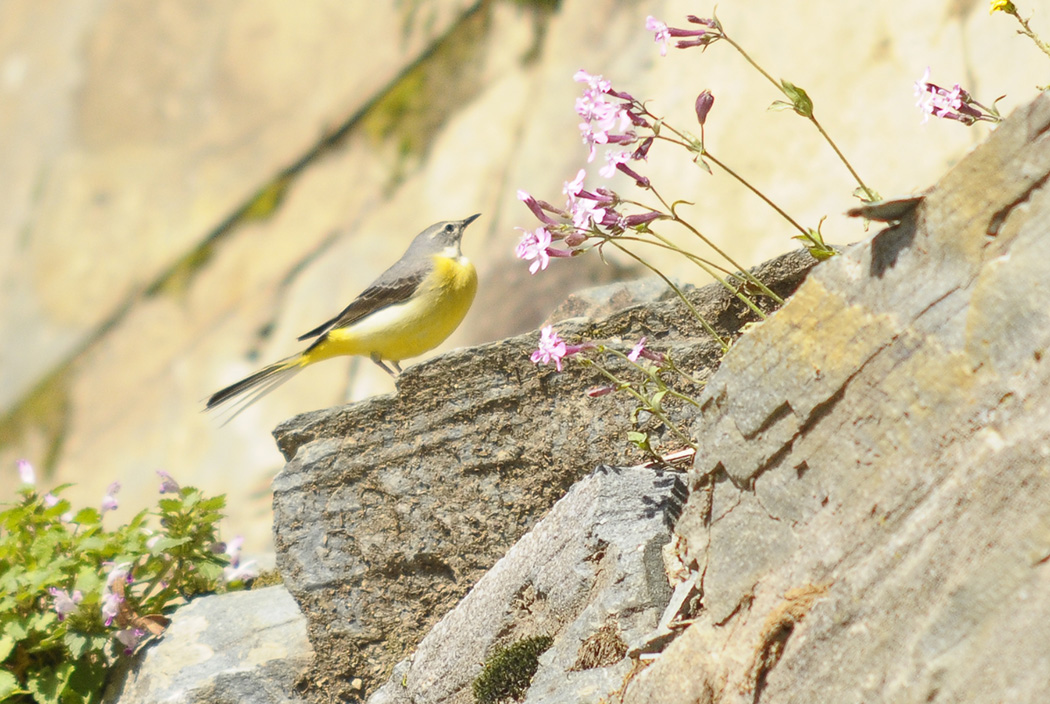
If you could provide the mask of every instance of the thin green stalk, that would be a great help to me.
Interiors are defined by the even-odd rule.
[[[644,373],[658,386],[660,390],[694,406],[699,408],[699,403],[694,399],[672,389],[665,383],[651,367],[642,366],[636,362],[631,361],[627,355],[620,351],[603,345],[599,349],[603,352],[610,353],[619,357]]]
[[[678,429],[663,412],[652,406],[646,398],[628,383],[624,382],[598,364],[586,358],[581,358],[581,362],[591,365],[612,382],[616,385],[617,389],[626,391],[645,407],[645,409],[659,420],[683,442],[690,447],[697,449],[692,440]]]
[[[738,288],[733,286],[712,269],[717,269],[732,277],[733,273],[680,248],[650,229],[649,234],[661,241],[655,242],[638,237],[621,235],[616,238],[621,241],[632,241],[673,251],[684,256],[695,264],[724,287],[728,291],[742,302],[757,315],[764,320],[767,316],[757,305]]]
[[[619,244],[614,240],[608,240],[608,242],[659,276],[676,294],[683,302],[706,332],[710,335],[719,343],[724,353],[729,347],[728,342],[721,337],[717,332],[696,309],[677,285],[672,282],[667,276],[633,252]]]
[[[650,187],[651,191],[671,215],[673,220],[685,227],[739,271],[741,276],[755,285],[764,293],[780,305],[784,303],[783,299],[772,291],[708,238],[686,221],[678,216],[674,205],[669,204],[654,187]]]
[[[812,113],[806,116],[828,143],[859,185],[871,199],[875,199],[875,192],[869,189],[831,138],[823,128]],[[721,28],[722,38],[741,54],[745,60],[790,100],[791,96],[784,91],[784,87],[751,58],[745,50],[725,33],[724,28]]]

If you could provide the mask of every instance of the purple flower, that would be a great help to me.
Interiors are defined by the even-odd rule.
[[[647,160],[647,157],[649,150],[654,142],[654,137],[649,137],[642,141],[642,142],[632,155],[631,158],[634,160]]]
[[[103,594],[102,599],[101,611],[104,621],[105,626],[110,626],[118,614],[120,606],[124,599],[116,593],[110,591]]]
[[[552,225],[557,223],[547,215],[544,211],[557,212],[555,208],[548,203],[539,201],[523,190],[517,190],[517,198],[522,201],[538,219],[546,225]]]
[[[622,225],[625,229],[638,227],[642,225],[646,225],[651,222],[662,217],[664,215],[657,211],[650,211],[645,213],[628,215],[623,220]]]
[[[71,594],[67,591],[52,587],[48,590],[53,598],[53,607],[58,615],[58,621],[64,620],[66,616],[76,610],[77,605],[82,601],[83,597],[82,593],[78,590],[74,590]]]
[[[164,494],[168,493],[177,494],[180,492],[180,486],[168,473],[157,469],[157,474],[161,479],[161,483],[159,489],[159,494]]]
[[[605,216],[605,209],[599,206],[598,202],[584,198],[580,198],[574,202],[572,209],[572,215],[574,226],[581,230],[586,230],[595,222],[601,222]]]
[[[249,561],[240,565],[240,555],[243,545],[244,540],[243,536],[237,536],[227,544],[225,552],[228,556],[231,563],[224,568],[224,580],[227,584],[251,579],[257,576],[258,572],[255,566],[255,561]]]
[[[623,164],[631,159],[631,153],[624,151],[618,152],[610,152],[606,153],[606,165],[598,172],[605,178],[611,178],[615,173],[619,165]]]
[[[55,507],[60,501],[59,497],[50,492],[48,492],[43,498],[43,502],[46,507],[51,508]]]
[[[133,579],[130,571],[131,565],[130,561],[118,564],[108,563],[110,567],[102,595],[101,612],[107,627],[111,624],[118,614],[120,605],[124,600],[122,596],[113,590],[113,584],[122,579],[126,580],[129,585]]]
[[[553,330],[552,326],[548,325],[541,329],[541,337],[538,347],[530,356],[531,361],[537,364],[547,364],[554,363],[558,371],[562,371],[561,359],[576,354],[583,350],[593,348],[595,344],[590,342],[579,345],[567,345]]]
[[[562,371],[562,358],[567,354],[567,347],[564,341],[553,331],[553,327],[549,325],[541,328],[541,335],[538,347],[530,356],[531,361],[537,364],[547,364],[554,363],[558,372]]]
[[[650,182],[648,178],[641,175],[636,172],[624,163],[618,163],[615,168],[625,174],[634,179],[638,187],[646,189],[650,187]]]
[[[695,103],[695,108],[698,120],[701,126],[705,125],[707,116],[713,105],[714,97],[710,90],[703,90],[698,96]]]
[[[118,502],[115,495],[120,491],[121,486],[119,482],[114,482],[109,485],[106,495],[103,498],[101,504],[101,510],[103,513],[118,508]]]
[[[17,461],[17,467],[21,482],[25,485],[35,485],[36,483],[35,471],[31,463],[28,460],[22,459]]]
[[[589,388],[585,393],[588,397],[595,398],[610,394],[616,390],[615,386],[607,385]]]
[[[654,32],[654,41],[660,45],[660,50],[661,56],[666,56],[667,52],[667,47],[670,37],[668,26],[664,23],[658,20],[652,16],[648,16],[646,20],[646,30]]]
[[[918,99],[916,105],[924,114],[922,123],[926,123],[931,115],[945,119],[955,120],[967,125],[971,125],[980,120],[998,121],[998,117],[975,107],[976,103],[970,94],[957,84],[950,91],[928,81],[930,70],[928,66],[923,75],[915,84],[915,93]]]
[[[529,268],[530,274],[534,275],[537,271],[547,269],[550,257],[547,250],[551,243],[551,234],[547,229],[541,227],[534,231],[525,231],[522,239],[517,246],[515,252],[517,258],[527,261],[532,261]]]
[[[659,363],[664,362],[664,357],[662,354],[653,352],[646,348],[647,338],[643,336],[627,356],[630,361],[635,362],[641,357]]]
[[[113,635],[125,646],[124,654],[128,655],[132,654],[140,641],[146,633],[144,630],[137,628],[131,628],[118,631]]]
[[[588,161],[593,161],[596,151],[596,145],[609,143],[611,131],[622,135],[635,119],[622,104],[607,102],[606,95],[611,93],[611,84],[600,76],[595,76],[581,70],[574,75],[574,80],[588,85],[581,97],[577,98],[575,107],[578,115],[585,120],[579,125],[584,143],[590,147]],[[623,140],[623,136],[613,136],[613,140]]]

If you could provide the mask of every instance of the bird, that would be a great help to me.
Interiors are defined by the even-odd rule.
[[[415,237],[403,255],[336,316],[298,337],[299,341],[317,338],[300,353],[284,358],[212,394],[206,401],[206,412],[221,407],[235,409],[226,422],[310,365],[336,356],[355,355],[366,356],[394,378],[401,372],[400,361],[420,355],[438,346],[459,326],[472,304],[477,288],[477,275],[473,264],[461,252],[461,240],[465,228],[479,217],[479,213],[462,220],[441,222],[431,225]]]

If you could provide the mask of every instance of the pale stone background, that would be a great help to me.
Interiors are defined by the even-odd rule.
[[[577,68],[603,74],[688,130],[696,124],[691,105],[700,89],[711,88],[717,99],[706,130],[708,146],[808,226],[828,215],[823,232],[830,243],[862,238],[862,224],[844,218],[855,183],[802,119],[764,110],[778,95],[728,45],[660,55],[643,23],[650,14],[683,27],[685,14],[710,15],[713,2],[564,0],[552,11],[546,3],[453,0],[345,1],[8,0],[0,5],[0,450],[0,500],[13,495],[18,457],[36,463],[45,486],[73,480],[75,502],[96,503],[114,478],[123,482],[121,518],[154,501],[158,469],[230,499],[227,534],[243,533],[250,551],[269,549],[269,481],[283,464],[268,431],[296,413],[394,390],[391,380],[365,360],[332,361],[309,370],[226,426],[201,412],[203,397],[264,364],[298,350],[294,338],[337,312],[432,222],[484,213],[468,231],[464,246],[481,271],[479,299],[463,327],[442,349],[482,342],[535,327],[566,292],[622,273],[592,260],[560,261],[535,278],[510,256],[521,226],[535,225],[514,195],[518,187],[560,203],[561,185],[586,164],[573,110]],[[1004,93],[1003,112],[1028,100],[1046,79],[1048,62],[1001,13],[990,17],[984,0],[807,3],[803,0],[722,0],[717,10],[727,29],[767,69],[808,89],[819,117],[870,185],[889,197],[926,188],[987,132],[939,120],[921,125],[911,85],[929,65],[936,83],[960,82],[986,103]],[[726,176],[708,176],[676,153],[655,149],[645,172],[670,198],[694,201],[694,221],[744,264],[754,264],[793,247],[789,228]],[[234,217],[283,174],[286,188],[269,217]],[[1050,2],[1019,2],[1045,36],[1050,34]],[[705,281],[675,260],[660,263],[683,281]],[[599,184],[595,162],[589,185]]]

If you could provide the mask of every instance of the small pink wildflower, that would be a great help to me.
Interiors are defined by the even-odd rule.
[[[662,354],[653,352],[647,349],[647,337],[643,336],[627,356],[629,360],[636,363],[640,357],[659,363],[664,362],[664,357]]]
[[[670,34],[667,25],[652,16],[648,16],[646,20],[646,30],[654,32],[654,41],[660,45],[660,50],[661,56],[666,56],[667,52],[667,46],[670,39]]]
[[[35,471],[31,463],[28,460],[22,459],[17,461],[17,467],[21,483],[27,485],[36,485],[36,480]]]
[[[67,591],[52,587],[48,590],[53,598],[53,607],[58,615],[58,621],[64,620],[66,616],[76,610],[77,605],[82,601],[83,597],[82,593],[78,590],[74,590],[71,594]]]
[[[119,505],[115,495],[121,490],[121,484],[118,482],[114,482],[109,485],[106,495],[103,498],[101,504],[101,509],[103,513],[107,511],[115,510]]]
[[[562,359],[566,354],[567,347],[564,341],[553,331],[553,327],[549,325],[542,328],[540,340],[537,348],[530,357],[531,361],[537,364],[547,364],[554,363],[558,372],[562,371]]]

